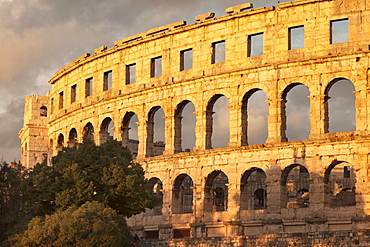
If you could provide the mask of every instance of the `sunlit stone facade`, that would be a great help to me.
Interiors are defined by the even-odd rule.
[[[54,155],[64,146],[71,146],[87,137],[99,144],[110,138],[117,139],[132,150],[137,161],[144,167],[149,183],[148,189],[163,199],[162,205],[127,220],[134,232],[145,241],[159,241],[157,246],[166,242],[171,246],[189,243],[195,239],[209,239],[220,237],[217,241],[234,241],[242,246],[253,235],[276,234],[346,232],[348,241],[364,241],[350,234],[370,228],[368,217],[370,213],[369,158],[370,88],[369,84],[370,0],[302,0],[278,4],[274,7],[253,9],[250,4],[228,8],[226,16],[214,17],[213,12],[196,17],[197,23],[187,25],[183,20],[117,41],[113,48],[99,47],[92,54],[85,54],[58,71],[50,81],[53,89],[45,96],[27,96],[26,101],[24,126],[20,133],[23,163],[30,167]],[[286,134],[289,117],[286,113],[287,94],[297,85],[303,85],[309,90],[309,134],[307,140],[289,141]],[[353,131],[330,132],[330,91],[338,82],[344,80],[351,84],[355,98],[353,102]],[[266,94],[268,107],[267,126],[267,138],[264,144],[249,145],[248,99],[256,92],[261,90]],[[214,124],[213,119],[214,105],[222,95],[229,100],[229,138],[227,147],[213,149]],[[185,149],[182,139],[187,133],[182,132],[182,109],[191,102],[194,106],[196,118],[194,131],[196,140],[192,150]],[[155,140],[155,116],[160,109],[164,114],[164,142]],[[137,124],[138,140],[130,139],[131,124]],[[249,246],[262,246],[263,242],[255,242]],[[349,113],[343,111],[343,122]],[[302,237],[296,241],[311,241]],[[315,235],[318,241],[327,241]],[[202,244],[211,245],[212,241]]]

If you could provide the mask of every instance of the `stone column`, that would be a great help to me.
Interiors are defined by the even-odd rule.
[[[146,119],[144,119],[138,123],[138,136],[139,140],[138,153],[137,159],[143,159],[146,157],[147,153],[147,148],[146,150],[147,142],[147,123]]]
[[[112,120],[114,124],[114,127],[112,129],[114,130],[114,134],[113,139],[118,141],[122,141],[122,120],[118,112],[114,112],[113,118]]]
[[[325,95],[312,95],[307,97],[311,98],[310,99],[310,133],[309,138],[312,139],[317,139],[321,138],[322,135],[328,132],[329,124],[328,113],[327,115],[328,108],[327,101],[329,97]]]
[[[279,166],[275,165],[274,164],[271,168],[266,171],[266,184],[267,200],[266,204],[267,208],[266,210],[268,214],[279,214],[281,211],[281,192],[282,194],[281,187],[281,170]]]
[[[205,142],[206,134],[206,124],[205,126],[206,120],[206,111],[199,110],[195,113],[196,115],[196,120],[197,118],[195,130],[196,140],[196,146],[194,149],[194,151],[198,151],[205,150],[205,146],[206,140]]]
[[[366,131],[369,129],[368,118],[367,110],[370,106],[367,105],[368,99],[370,95],[370,90],[362,90],[353,92],[355,95],[356,115],[356,131],[361,132]]]
[[[113,139],[118,141],[122,141],[122,135],[123,131],[121,126],[116,126],[112,129],[114,130],[114,135]]]
[[[229,184],[231,183],[227,184],[228,192],[228,202],[227,210],[229,215],[229,219],[226,220],[235,220],[239,217],[238,216],[240,206],[239,201],[240,196],[239,191],[239,186],[235,184]]]
[[[165,118],[164,116],[165,122],[165,134],[164,132],[165,140],[165,149],[163,154],[170,155],[174,153],[174,137],[173,139],[174,134],[174,130],[175,122],[174,124],[175,118],[173,114],[169,114],[171,112],[167,112],[168,114],[165,114]]]
[[[311,179],[310,180],[310,189],[309,187],[310,197],[309,201],[310,205],[310,211],[315,212],[323,212],[325,209],[325,207],[329,207],[330,205],[329,197],[330,193],[329,188],[327,183],[325,183],[322,173],[321,175],[318,170],[312,170],[310,174]]]
[[[102,145],[104,143],[108,140],[109,132],[104,130],[103,131],[99,131],[98,134],[98,141],[96,142],[98,145]]]
[[[267,100],[269,106],[268,127],[268,137],[266,141],[266,143],[284,142],[288,141],[285,135],[286,122],[285,119],[285,100],[283,99],[270,99],[272,100]]]
[[[100,132],[95,132],[93,133],[92,134],[94,143],[96,144],[94,145],[100,145],[100,134],[99,136]]]
[[[242,125],[240,116],[241,116],[242,109],[240,104],[236,104],[239,102],[234,102],[229,106],[230,112],[230,136],[228,146],[230,147],[234,147],[241,146],[242,129]]]
[[[365,152],[366,148],[364,148],[364,152],[358,153],[357,167],[354,169],[362,167],[356,173],[356,215],[359,217],[367,217],[370,213],[370,197],[369,176],[368,177],[369,169],[369,165],[367,165],[365,170],[362,166],[364,164],[369,164],[370,162],[370,155]],[[367,143],[366,147],[369,148],[369,146]]]
[[[173,141],[174,149],[174,153],[178,153],[182,151],[182,121],[183,117],[181,116],[174,116],[173,122],[174,121],[173,136],[174,136]]]
[[[212,143],[213,124],[213,114],[216,113],[212,111],[214,110],[206,110],[205,113],[205,149],[211,149],[213,148]]]
[[[123,126],[121,127],[120,128],[120,137],[122,138],[120,138],[122,142],[122,144],[124,147],[128,147],[129,145],[129,128],[130,130],[129,126]]]

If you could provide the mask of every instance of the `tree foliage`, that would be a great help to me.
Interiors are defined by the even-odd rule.
[[[140,165],[132,162],[131,153],[117,141],[111,140],[97,147],[92,141],[86,141],[71,148],[65,148],[54,157],[51,166],[44,164],[38,164],[33,169],[26,171],[19,165],[11,167],[6,164],[0,164],[0,246],[127,246],[131,236],[124,218],[143,212],[147,208],[153,208],[161,200],[152,193],[147,191],[147,181],[144,176],[144,171]],[[13,235],[12,241],[4,241],[9,235]]]
[[[147,192],[146,186],[147,181],[144,177],[144,171],[140,165],[132,162],[131,154],[127,148],[123,147],[121,143],[117,141],[110,140],[100,146],[95,146],[93,142],[88,140],[83,143],[79,144],[72,148],[65,148],[54,157],[52,161],[53,165],[49,166],[42,164],[35,166],[34,170],[30,173],[24,184],[24,188],[30,210],[39,215],[49,214],[55,211],[57,208],[66,209],[71,206],[80,206],[88,201],[96,201],[115,209],[118,213],[128,217],[145,211],[145,208],[152,208],[158,203],[158,199],[151,193]]]
[[[11,238],[9,242],[13,247],[32,246],[38,246],[42,247],[51,246],[59,247],[70,246],[79,246],[83,247],[98,246],[114,247],[129,246],[132,237],[123,215],[117,215],[116,211],[97,202],[87,202],[79,207],[71,207],[64,211],[59,209],[55,214],[42,217],[36,217],[31,220],[26,231]]]
[[[22,203],[21,198],[20,184],[22,180],[23,176],[23,167],[19,164],[14,164],[11,166],[5,162],[0,164],[0,243],[9,235],[12,233],[13,227],[23,219],[22,214],[21,208]]]

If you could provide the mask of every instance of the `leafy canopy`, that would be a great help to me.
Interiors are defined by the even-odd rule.
[[[23,167],[19,164],[14,164],[10,165],[4,162],[0,163],[0,243],[5,240],[7,236],[13,233],[13,227],[19,223],[24,219],[22,212],[22,208],[20,187],[21,181],[24,175],[24,171]]]
[[[147,181],[144,177],[144,172],[142,168],[139,164],[132,162],[131,152],[118,141],[110,140],[100,146],[96,146],[92,141],[87,140],[71,148],[65,148],[52,159],[52,167],[45,164],[36,165],[34,169],[30,173],[24,184],[24,189],[30,210],[37,213],[34,215],[43,215],[53,213],[57,208],[66,209],[71,206],[80,206],[88,201],[96,201],[109,206],[121,214],[128,217],[145,211],[145,208],[153,208],[158,202],[158,198],[147,191]]]
[[[71,207],[64,211],[60,210],[53,214],[42,217],[36,217],[32,219],[28,225],[28,229],[22,233],[14,236],[9,241],[10,245],[15,247],[30,246],[53,246],[57,247],[72,246],[91,247],[89,246],[112,247],[130,246],[130,241],[132,237],[123,215],[118,215],[116,211],[97,202],[87,202],[79,207]]]

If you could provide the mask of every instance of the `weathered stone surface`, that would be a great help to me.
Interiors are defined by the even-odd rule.
[[[55,154],[62,147],[82,141],[84,135],[99,144],[109,139],[108,126],[110,119],[114,124],[114,137],[134,152],[136,159],[144,168],[152,191],[163,198],[163,204],[127,220],[133,231],[143,238],[161,239],[151,244],[157,246],[251,246],[349,246],[355,244],[362,247],[369,240],[364,230],[370,227],[369,153],[370,148],[369,113],[370,109],[369,58],[370,2],[361,0],[303,0],[279,4],[278,6],[240,11],[249,5],[228,9],[231,14],[216,18],[210,14],[199,16],[199,22],[188,25],[183,21],[157,28],[116,42],[113,48],[99,47],[92,56],[85,54],[60,70],[50,80],[53,89],[45,96],[27,96],[26,101],[24,126],[20,133],[23,163],[30,167]],[[346,78],[354,84],[356,101],[356,131],[329,133],[328,112],[328,90],[338,78]],[[304,84],[310,91],[310,134],[308,140],[289,142],[286,136],[285,93],[297,83]],[[268,123],[268,137],[266,143],[248,146],[246,100],[257,88],[266,93],[269,110]],[[220,94],[226,96],[230,103],[230,134],[228,147],[212,150],[212,105]],[[181,111],[188,102],[193,102],[197,121],[195,129],[196,143],[193,152],[184,151],[181,145]],[[331,45],[330,21],[348,19],[349,26],[348,41]],[[153,116],[159,108],[163,109],[165,117],[165,143],[153,142]],[[304,25],[304,48],[289,50],[289,29]],[[249,35],[263,33],[263,55],[249,57]],[[214,43],[225,41],[225,62],[213,63]],[[130,140],[128,124],[135,113],[138,119],[138,141]],[[192,69],[181,70],[182,51],[192,49]],[[162,68],[160,76],[153,76],[153,58],[161,58]],[[135,83],[130,82],[130,65],[135,65]],[[41,115],[40,107],[47,107],[47,117]],[[111,86],[103,90],[109,83],[107,77],[111,70]],[[172,239],[190,234],[188,240]],[[92,81],[91,93],[87,86],[91,77]]]

